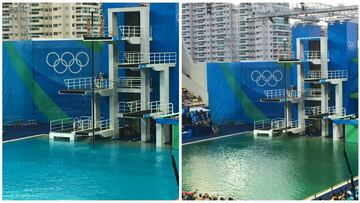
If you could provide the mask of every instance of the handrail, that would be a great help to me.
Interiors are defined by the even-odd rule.
[[[119,104],[119,112],[121,113],[125,113],[141,111],[142,110],[142,106],[144,103],[144,102],[140,100],[135,100],[137,101],[132,101],[126,102],[120,101]]]
[[[92,88],[92,87],[94,83],[92,79],[92,77],[85,77],[81,78],[76,78],[64,79],[64,82],[68,90],[73,89],[83,89]],[[94,79],[95,83],[95,88],[98,89],[108,89],[111,83],[109,79],[105,79],[105,78],[103,79]]]
[[[122,88],[141,88],[141,77],[119,77],[119,87]]]
[[[272,90],[265,90],[264,92],[267,98],[285,98],[285,92],[287,97],[288,98],[295,98],[299,96],[298,93],[298,91],[294,89],[289,89],[285,91],[285,89],[276,89]]]
[[[110,119],[105,119],[107,120],[103,120],[97,121],[97,127],[100,128],[100,131],[110,129]]]
[[[131,52],[124,52],[120,53],[119,63],[122,64],[176,64],[177,61],[176,52],[155,52],[151,53]]]
[[[118,26],[118,27],[121,34],[121,39],[124,40],[128,38],[137,37],[142,37],[141,26],[135,26],[122,25]],[[150,25],[149,30],[149,37],[152,38],[152,28]]]
[[[308,76],[307,74],[307,79],[347,79],[348,77],[348,71],[346,70],[330,70],[328,71],[309,71]]]

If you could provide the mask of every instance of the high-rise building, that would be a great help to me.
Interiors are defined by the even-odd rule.
[[[236,20],[236,16],[232,15],[234,7],[232,4],[220,3],[191,3],[182,5],[182,34],[184,42],[195,62],[218,61],[232,61],[233,59],[232,53],[234,52],[233,46],[234,38],[233,34],[234,32],[233,21]]]
[[[290,41],[291,29],[289,20],[281,17],[275,17],[271,19],[265,18],[261,19],[249,20],[247,17],[265,14],[289,11],[289,3],[241,3],[238,8],[237,18],[238,16],[237,24],[238,60],[267,60],[276,59],[280,56],[282,58],[288,56],[291,43]],[[287,47],[284,49],[284,45]]]
[[[3,3],[3,39],[15,40],[19,40],[35,38],[79,38],[87,33],[87,21],[91,16],[90,9],[94,9],[94,27],[99,27],[100,20],[99,22],[101,4],[97,3]]]
[[[184,43],[193,59],[196,62],[221,61],[258,60],[264,60],[275,59],[280,55],[281,57],[289,53],[283,49],[283,41],[285,37],[290,45],[290,23],[285,18],[280,18],[253,20],[247,20],[248,17],[262,14],[289,10],[289,5],[286,3],[242,3],[238,6],[228,3],[189,3],[182,6],[182,34]]]

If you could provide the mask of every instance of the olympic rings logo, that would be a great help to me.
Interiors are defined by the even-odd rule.
[[[348,41],[347,44],[348,48],[351,49],[355,49],[357,46],[357,42],[355,41]]]
[[[89,57],[87,53],[82,51],[77,53],[74,57],[73,53],[67,51],[60,55],[58,53],[54,52],[49,52],[46,57],[46,63],[51,67],[59,74],[63,74],[64,73],[68,70],[72,73],[74,74],[78,74],[82,69],[83,68],[88,65],[89,61]],[[85,57],[85,61],[80,60]]]
[[[264,70],[263,72],[256,70],[254,71],[252,71],[251,76],[252,81],[256,82],[256,83],[259,87],[263,87],[266,85],[273,87],[277,85],[283,78],[283,74],[280,70],[276,70],[272,72],[268,70]]]

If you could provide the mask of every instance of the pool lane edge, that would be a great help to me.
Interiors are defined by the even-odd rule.
[[[26,139],[38,137],[43,136],[48,136],[48,134],[40,134],[36,135],[33,135],[20,138],[17,138],[8,140],[1,142],[4,144],[5,143],[17,141]]]
[[[204,139],[194,141],[190,142],[182,143],[182,146],[198,143],[203,142],[219,139],[227,137],[231,137],[232,136],[244,134],[252,132],[253,131],[244,131],[242,132],[229,134],[215,137]]]

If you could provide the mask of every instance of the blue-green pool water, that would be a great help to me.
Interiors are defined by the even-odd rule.
[[[178,198],[178,189],[171,162],[171,148],[165,148],[157,149],[154,144],[100,141],[93,147],[89,141],[77,142],[73,144],[61,141],[49,142],[47,135],[3,144],[3,199],[8,200],[134,200],[158,200],[162,199],[169,200]]]
[[[343,153],[344,142],[334,142],[330,139],[324,139],[317,137],[286,137],[282,136],[273,138],[263,137],[254,138],[252,134],[243,134],[230,137],[198,143],[183,146],[182,157],[182,172],[183,190],[188,191],[193,191],[198,188],[199,193],[208,193],[212,195],[218,195],[243,200],[252,200],[277,199],[290,200],[294,199],[299,200],[326,189],[336,184],[349,178],[349,174],[346,165]],[[358,175],[358,144],[346,144],[347,152],[351,163],[353,174]]]

